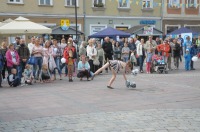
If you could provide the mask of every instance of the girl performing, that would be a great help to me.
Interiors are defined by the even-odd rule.
[[[125,81],[127,81],[126,75],[124,74],[131,72],[131,71],[133,67],[130,61],[129,61],[126,63],[122,61],[116,60],[109,60],[106,64],[95,72],[91,79],[93,80],[94,77],[100,73],[100,72],[109,67],[112,72],[112,77],[109,82],[107,86],[107,88],[113,89],[113,87],[111,87],[111,86],[114,81],[116,77],[116,75],[120,70],[123,74],[123,78],[124,76]]]

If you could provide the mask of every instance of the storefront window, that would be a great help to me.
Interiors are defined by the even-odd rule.
[[[90,35],[91,35],[100,31],[108,27],[106,26],[108,25],[90,25]]]
[[[180,25],[170,25],[166,26],[166,34],[168,34],[180,28]]]

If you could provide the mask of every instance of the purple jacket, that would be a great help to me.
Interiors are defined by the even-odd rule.
[[[9,67],[13,67],[13,65],[14,65],[12,61],[12,57],[10,49],[6,52],[6,53],[7,66]],[[14,51],[16,55],[16,59],[18,66],[19,64],[19,56],[16,50],[14,50]]]

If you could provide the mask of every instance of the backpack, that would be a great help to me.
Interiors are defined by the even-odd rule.
[[[3,68],[4,64],[4,57],[0,52],[0,69]]]

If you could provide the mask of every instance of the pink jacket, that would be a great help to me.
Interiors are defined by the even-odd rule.
[[[13,67],[12,57],[11,52],[9,49],[6,53],[7,66],[9,67]],[[19,64],[19,56],[16,50],[14,50],[14,51],[16,55],[16,59],[18,66]]]

